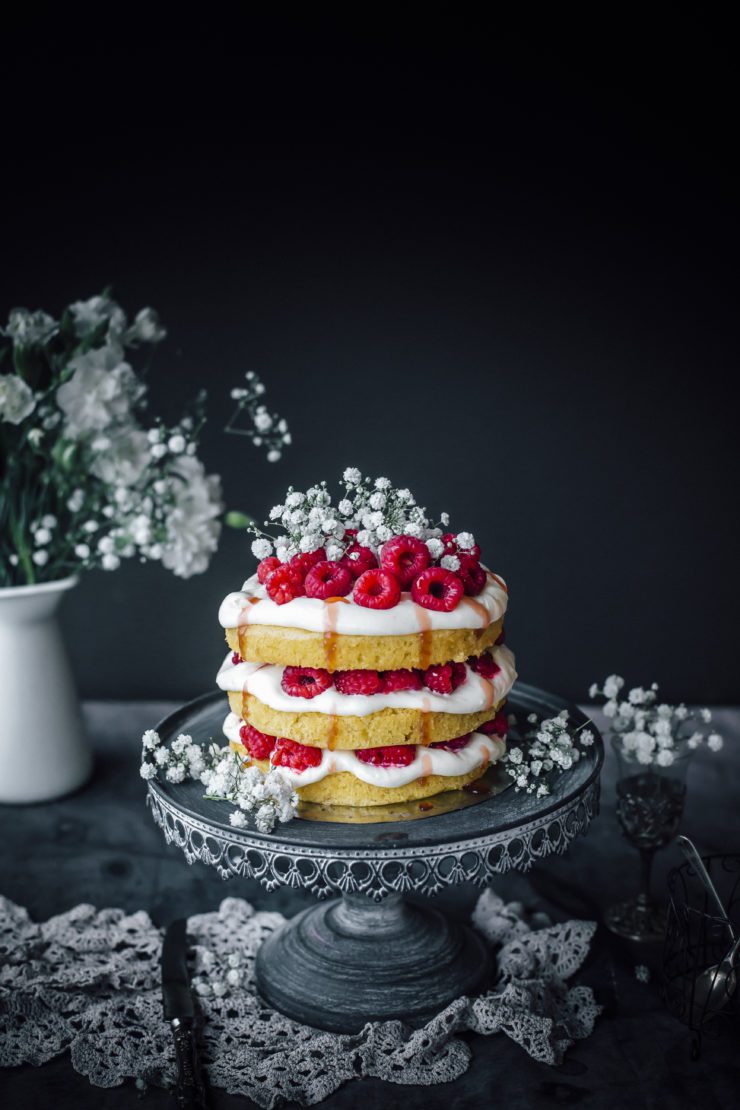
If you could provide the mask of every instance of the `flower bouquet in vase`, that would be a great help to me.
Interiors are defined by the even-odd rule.
[[[205,418],[203,393],[177,423],[169,425],[149,415],[143,372],[133,366],[166,337],[155,311],[144,307],[131,321],[108,293],[68,305],[58,320],[42,311],[11,310],[6,328],[0,328],[0,802],[33,802],[58,797],[80,786],[91,771],[91,752],[81,724],[78,702],[55,613],[62,596],[75,585],[80,571],[96,568],[113,572],[127,559],[155,561],[182,578],[205,571],[219,541],[223,513],[220,477],[208,474],[198,455],[198,440]],[[262,405],[263,384],[255,374],[247,374],[245,386],[232,391],[237,410],[227,429],[249,436],[275,462],[290,437],[286,424]],[[239,428],[235,421],[243,411],[249,418],[249,428]]]
[[[665,909],[651,896],[651,870],[655,851],[668,845],[677,834],[685,802],[687,773],[693,753],[704,744],[712,751],[721,750],[723,738],[710,728],[711,712],[707,709],[691,710],[683,704],[673,705],[658,702],[658,686],[654,682],[650,688],[634,687],[623,696],[624,678],[611,674],[602,686],[592,685],[589,692],[592,698],[600,696],[605,699],[603,710],[610,722],[610,738],[617,762],[617,817],[623,836],[640,852],[642,880],[639,893],[634,897],[610,907],[605,914],[605,924],[615,934],[637,941],[661,941],[665,930]]]

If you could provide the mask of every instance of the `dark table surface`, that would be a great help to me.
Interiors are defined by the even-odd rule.
[[[599,926],[591,953],[577,980],[591,985],[605,1010],[591,1038],[573,1046],[558,1069],[536,1063],[506,1037],[469,1035],[474,1058],[467,1073],[455,1083],[428,1088],[403,1088],[372,1079],[347,1084],[322,1104],[331,1110],[362,1105],[362,1109],[505,1106],[509,1109],[577,1104],[590,1108],[737,1107],[740,1103],[740,1071],[736,1025],[705,1045],[700,1060],[691,1061],[689,1033],[664,1010],[659,995],[660,948],[620,941]],[[0,892],[28,909],[37,921],[82,903],[147,910],[157,923],[215,908],[226,895],[242,896],[258,908],[293,914],[311,902],[310,895],[284,888],[268,894],[253,880],[223,882],[207,865],[188,866],[179,848],[166,845],[144,804],[145,788],[138,774],[139,736],[173,707],[162,703],[91,703],[85,709],[97,756],[93,782],[72,797],[42,806],[0,807]],[[527,874],[502,876],[494,886],[503,897],[521,899],[531,908],[545,909],[556,921],[576,917],[600,919],[605,906],[634,891],[638,875],[638,856],[621,838],[614,815],[615,762],[609,751],[602,781],[602,810],[587,837],[577,841],[566,856],[549,859]],[[700,752],[693,762],[682,829],[706,852],[740,851],[740,710],[720,710],[715,720],[727,743],[719,755]],[[166,1107],[169,1094],[153,1088],[141,1095],[131,1083],[112,1089],[93,1088],[63,1057],[39,1068],[25,1067],[0,1071],[0,1102],[7,1107],[103,1108]],[[437,904],[456,916],[467,917],[478,895],[474,888],[463,886],[438,896]],[[674,845],[656,857],[655,888],[664,891],[666,871],[681,860]],[[212,1104],[222,1110],[254,1104],[216,1090]],[[653,973],[648,985],[636,981],[635,965],[647,964]]]

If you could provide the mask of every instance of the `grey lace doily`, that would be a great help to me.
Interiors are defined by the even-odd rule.
[[[589,1036],[600,1010],[589,987],[566,985],[586,957],[596,923],[575,921],[552,926],[542,914],[528,919],[520,903],[505,904],[490,888],[479,897],[472,923],[497,950],[498,977],[493,990],[475,999],[457,999],[421,1029],[411,1030],[398,1021],[370,1024],[354,1036],[323,1032],[296,1024],[265,1006],[254,992],[253,973],[255,955],[264,938],[284,920],[281,914],[255,911],[244,899],[225,898],[218,911],[191,917],[187,926],[193,953],[193,982],[199,998],[201,1056],[211,1085],[246,1096],[267,1109],[293,1101],[313,1106],[349,1080],[373,1076],[393,1083],[429,1085],[455,1079],[467,1069],[472,1051],[457,1034],[467,1030],[483,1034],[505,1033],[538,1061],[556,1065],[574,1040]],[[119,909],[98,909],[84,904],[40,924],[33,923],[24,909],[0,896],[0,1066],[39,1065],[69,1050],[73,1068],[99,1087],[112,1087],[134,1078],[138,1086],[168,1085],[174,1080],[175,1066],[170,1031],[162,1016],[159,963],[162,933],[142,910],[129,916]]]

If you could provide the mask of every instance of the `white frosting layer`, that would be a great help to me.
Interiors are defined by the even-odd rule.
[[[280,606],[267,597],[265,587],[259,583],[256,574],[245,582],[242,591],[231,593],[223,600],[219,610],[219,623],[225,628],[234,628],[244,624],[297,628],[316,633],[334,632],[345,635],[378,636],[406,635],[426,631],[484,628],[502,616],[506,610],[508,597],[503,580],[494,578],[489,572],[485,589],[475,598],[464,597],[451,613],[426,609],[413,602],[409,593],[403,593],[400,602],[392,609],[376,610],[354,604],[350,599],[329,603],[314,598],[300,597]]]
[[[401,787],[423,776],[436,775],[448,777],[467,774],[488,762],[493,763],[503,755],[506,747],[505,742],[496,736],[489,736],[475,732],[465,747],[455,752],[443,748],[417,747],[414,760],[405,767],[383,767],[364,763],[350,750],[330,751],[322,748],[322,759],[318,765],[299,772],[284,767],[280,768],[294,787],[306,786],[319,781],[331,773],[349,772],[367,784],[380,787]],[[231,712],[224,722],[223,731],[229,741],[240,742],[239,730],[243,721]]]
[[[285,712],[322,713],[327,715],[364,717],[388,708],[406,709],[457,714],[476,713],[497,704],[507,696],[517,676],[512,652],[504,644],[492,649],[493,658],[501,669],[490,682],[466,666],[466,681],[450,694],[438,694],[427,689],[399,691],[369,695],[343,695],[333,686],[311,699],[289,696],[280,685],[285,667],[251,662],[232,663],[229,652],[215,680],[223,691],[247,692],[272,709]]]

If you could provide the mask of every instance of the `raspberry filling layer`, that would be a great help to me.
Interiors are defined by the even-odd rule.
[[[402,786],[424,776],[435,775],[450,777],[464,775],[499,759],[505,751],[505,742],[497,735],[488,736],[478,731],[444,743],[421,747],[410,745],[393,745],[371,749],[330,751],[301,744],[286,738],[277,738],[270,759],[273,766],[282,770],[293,786],[304,786],[319,781],[328,775],[347,772],[368,784],[385,787]],[[224,733],[230,741],[241,741],[241,731],[246,723],[230,713],[224,724]]]
[[[320,668],[285,667],[281,685],[286,693],[296,697],[313,698],[332,685],[343,695],[371,695],[396,691],[428,689],[440,694],[450,694],[466,682],[468,675],[467,667],[490,682],[501,669],[489,651],[480,656],[468,658],[467,664],[452,662],[430,666],[425,670],[413,669],[400,669],[388,671],[377,671],[365,669],[341,670],[332,673]],[[244,661],[235,652],[231,660],[236,665]]]
[[[244,662],[232,663],[231,653],[226,658],[216,678],[220,689],[241,695],[248,694],[275,711],[286,713],[318,713],[343,717],[363,717],[394,708],[420,712],[460,714],[479,713],[503,702],[516,679],[514,656],[504,644],[471,659],[466,663],[449,663],[421,670],[403,669],[380,671],[362,669],[331,672],[322,668],[283,667],[279,665]]]

